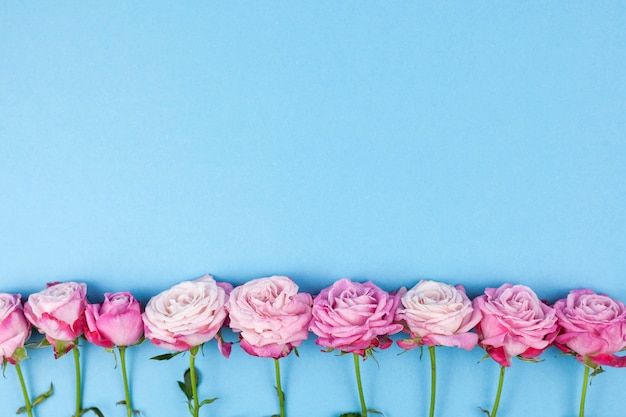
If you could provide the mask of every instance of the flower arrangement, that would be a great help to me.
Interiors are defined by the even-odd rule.
[[[184,281],[152,297],[142,311],[140,302],[129,292],[106,293],[101,303],[88,304],[86,283],[69,282],[49,284],[46,289],[28,296],[24,304],[20,294],[0,293],[0,353],[4,368],[10,365],[16,369],[25,403],[17,412],[33,417],[35,407],[54,394],[53,388],[31,400],[20,365],[28,356],[28,349],[52,347],[56,359],[72,351],[75,365],[76,397],[74,417],[90,413],[103,416],[97,407],[83,408],[79,346],[86,342],[119,354],[124,387],[125,399],[117,403],[125,405],[127,417],[140,413],[132,407],[125,349],[142,343],[145,337],[154,345],[169,351],[152,359],[165,360],[181,354],[189,354],[189,365],[178,384],[186,398],[189,414],[199,417],[201,407],[214,402],[216,398],[199,400],[199,374],[194,362],[205,344],[214,338],[221,354],[228,358],[234,342],[250,355],[274,360],[279,413],[271,417],[286,417],[285,396],[281,379],[280,360],[295,351],[312,331],[323,352],[336,351],[353,356],[360,411],[343,413],[340,417],[366,417],[380,412],[366,405],[359,363],[368,358],[375,360],[374,351],[391,347],[393,335],[403,331],[407,336],[394,336],[398,346],[406,350],[428,347],[431,363],[431,384],[430,417],[434,417],[436,400],[436,347],[446,346],[471,350],[478,344],[501,368],[496,398],[491,411],[482,410],[491,417],[496,417],[499,408],[505,370],[512,366],[514,358],[534,362],[551,344],[576,358],[585,368],[579,415],[584,416],[588,379],[602,372],[602,366],[626,367],[626,357],[618,352],[626,350],[626,308],[622,302],[586,289],[574,290],[551,306],[526,286],[509,284],[485,289],[484,294],[470,300],[463,286],[423,280],[410,289],[402,288],[391,294],[371,282],[359,283],[344,277],[314,295],[302,292],[290,277],[280,276],[255,279],[233,288],[229,283],[215,281],[209,274],[192,281]],[[221,333],[222,327],[229,327],[239,339],[227,342]],[[32,326],[44,336],[39,342],[29,343]]]

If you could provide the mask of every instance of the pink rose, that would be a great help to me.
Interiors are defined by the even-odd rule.
[[[405,349],[411,349],[421,345],[434,346],[455,346],[469,350],[475,346],[478,340],[478,334],[468,332],[480,321],[481,316],[480,311],[472,307],[472,303],[466,295],[464,287],[460,285],[454,286],[438,282],[422,280],[408,292],[403,288],[398,294],[401,298],[401,305],[398,309],[395,319],[405,325],[405,330],[412,335],[410,339],[398,341],[398,345]]]
[[[37,327],[40,333],[44,333],[49,342],[54,346],[55,356],[59,357],[70,351],[74,346],[77,338],[82,335],[85,321],[84,312],[86,304],[86,284],[73,282],[49,284],[45,290],[30,295],[24,306],[24,312],[26,317],[33,325]]]
[[[229,312],[230,326],[235,332],[240,332],[241,347],[248,353],[255,356],[278,359],[289,354],[294,346],[299,346],[308,336],[308,327],[311,319],[312,299],[311,295],[306,293],[298,293],[298,287],[290,278],[282,276],[274,276],[267,278],[255,279],[235,288],[231,294],[227,306]]]
[[[554,309],[539,300],[534,292],[528,286],[505,284],[498,288],[486,288],[485,294],[474,299],[474,308],[481,310],[482,318],[476,328],[480,339],[479,343],[496,362],[503,366],[511,366],[511,358],[515,356],[528,359],[537,357],[552,344],[559,330]]]
[[[390,346],[392,342],[388,336],[396,333],[402,330],[402,325],[394,323],[394,318],[399,302],[399,297],[391,295],[370,282],[362,283],[353,282],[345,278],[324,289],[315,298],[313,302],[312,319],[310,329],[319,337],[314,343],[327,348],[338,349],[344,352],[350,352],[365,356],[368,349],[378,347],[384,349]]]
[[[12,364],[18,363],[25,356],[18,353],[20,348],[23,348],[24,344],[29,338],[31,334],[31,325],[25,318],[21,301],[21,296],[17,294],[0,293],[0,358]]]
[[[88,341],[96,345],[106,348],[112,348],[115,346],[129,346],[138,343],[142,336],[143,332],[143,323],[141,315],[141,307],[139,302],[128,292],[120,292],[113,294],[109,293],[105,293],[105,301],[101,304],[87,304],[85,313],[86,323],[84,330],[85,336]]]
[[[556,346],[568,353],[574,353],[580,362],[585,363],[587,360],[595,364],[617,367],[626,367],[626,357],[614,354],[626,348],[626,309],[624,304],[605,295],[598,294],[588,289],[570,291],[567,298],[558,300],[554,305],[561,330],[555,341]]]
[[[232,285],[225,283],[217,283],[209,274],[193,281],[185,281],[151,298],[145,308],[143,316],[145,336],[156,346],[175,351],[185,351],[202,344],[215,337],[227,317],[227,312],[225,307]]]

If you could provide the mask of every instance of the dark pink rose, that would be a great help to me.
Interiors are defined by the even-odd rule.
[[[4,359],[11,364],[17,363],[26,356],[18,354],[20,348],[23,348],[24,344],[29,338],[31,334],[31,324],[25,319],[20,294],[14,294],[0,293],[0,358]]]
[[[558,300],[554,305],[561,329],[555,343],[558,347],[566,352],[576,354],[577,359],[584,364],[588,360],[595,364],[617,367],[626,367],[626,357],[614,354],[626,348],[626,309],[624,304],[605,295],[598,294],[588,289],[572,290],[565,299]]]
[[[398,294],[401,298],[401,303],[396,315],[396,320],[405,325],[405,330],[411,335],[410,339],[398,341],[398,345],[405,349],[411,349],[422,345],[433,346],[455,346],[469,350],[475,346],[478,340],[478,335],[470,332],[482,318],[479,310],[473,308],[472,303],[466,295],[464,287],[460,285],[454,286],[434,281],[422,280],[409,291],[403,288]]]
[[[484,295],[477,297],[473,302],[475,309],[479,309],[482,314],[482,319],[476,327],[479,337],[479,343],[496,362],[503,366],[511,366],[511,358],[517,356],[527,359],[535,358],[553,343],[559,329],[554,309],[539,300],[534,292],[528,286],[505,284],[498,288],[487,288]]]
[[[24,306],[24,312],[26,317],[33,325],[37,327],[40,333],[44,333],[49,342],[54,346],[56,357],[59,357],[68,352],[74,347],[76,339],[83,334],[85,319],[84,314],[86,303],[86,284],[73,282],[49,284],[45,290],[30,295]]]
[[[85,311],[86,325],[84,331],[85,336],[88,341],[96,345],[106,348],[111,348],[115,346],[120,346],[124,347],[133,345],[139,342],[143,334],[143,325],[141,307],[139,302],[128,292],[120,292],[112,294],[110,293],[105,293],[105,301],[101,304],[88,304]]]
[[[400,298],[386,292],[370,282],[363,283],[353,282],[345,278],[324,289],[315,298],[313,302],[312,319],[310,328],[318,337],[315,343],[324,347],[354,353],[365,356],[368,349],[378,347],[384,349],[390,346],[392,342],[388,336],[396,333],[402,330],[402,325],[393,322]]]
[[[299,346],[303,340],[308,339],[308,327],[311,319],[312,299],[311,295],[306,293],[298,293],[298,287],[290,278],[282,276],[273,276],[266,278],[255,279],[237,287],[232,292],[226,307],[229,312],[230,326],[235,332],[240,332],[241,347],[249,354],[261,357],[281,358],[289,354],[294,346]]]
[[[228,300],[228,295],[233,286],[225,283],[218,283],[208,274],[196,280],[182,282],[163,292],[151,298],[145,308],[143,316],[145,336],[156,346],[175,351],[184,351],[200,345],[215,337],[222,326],[227,316],[225,305]]]

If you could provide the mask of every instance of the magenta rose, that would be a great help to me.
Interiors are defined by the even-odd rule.
[[[371,282],[361,283],[351,281],[347,278],[343,278],[320,292],[313,301],[312,319],[310,328],[318,337],[315,343],[324,347],[354,353],[365,356],[368,349],[379,347],[384,349],[390,346],[392,342],[388,336],[396,333],[402,330],[402,325],[393,322],[399,302],[399,297],[390,294],[381,289]]]
[[[21,295],[15,294],[0,293],[0,358],[12,364],[16,364],[25,358],[25,352],[21,349],[29,338],[31,334],[31,325],[26,319],[24,315],[21,299]]]
[[[505,284],[498,288],[487,288],[484,295],[478,297],[473,301],[474,307],[482,312],[482,318],[476,327],[479,337],[479,343],[496,362],[505,367],[511,366],[511,358],[517,356],[526,359],[534,358],[538,356],[553,343],[559,329],[554,309],[539,300],[534,292],[528,286]]]
[[[44,333],[49,342],[54,346],[55,354],[57,358],[68,352],[75,346],[76,340],[83,332],[85,320],[84,314],[86,303],[86,284],[73,282],[51,283],[45,290],[30,295],[24,306],[24,312],[26,317],[33,325],[37,327],[40,333]]]
[[[235,332],[240,332],[241,347],[248,353],[255,356],[278,359],[289,354],[294,346],[299,346],[308,336],[308,327],[311,320],[312,298],[310,294],[304,293],[298,293],[298,287],[290,278],[283,276],[274,276],[266,278],[255,279],[235,288],[231,293],[227,306],[229,312],[230,326]]]
[[[215,337],[227,317],[225,305],[228,300],[228,294],[233,287],[226,283],[217,283],[209,274],[193,281],[185,281],[151,298],[145,308],[143,316],[145,336],[156,346],[175,351],[184,351],[200,345]]]
[[[410,335],[409,339],[398,341],[398,345],[405,349],[411,349],[422,345],[433,346],[455,346],[469,350],[475,346],[478,340],[478,335],[470,332],[482,318],[479,310],[473,308],[472,303],[466,294],[463,285],[454,286],[434,281],[422,280],[407,292],[403,287],[398,294],[401,298],[401,304],[397,311],[396,318]]]
[[[143,325],[141,307],[139,302],[128,292],[119,292],[113,294],[109,293],[105,293],[105,301],[101,304],[87,304],[85,313],[86,323],[84,330],[85,338],[90,342],[98,346],[106,348],[112,348],[116,346],[126,347],[136,344],[140,341],[143,334]]]
[[[583,363],[589,361],[593,364],[620,367],[626,367],[626,357],[614,355],[615,353],[626,348],[626,309],[623,303],[613,299],[606,295],[598,294],[588,289],[572,290],[566,298],[558,300],[554,305],[561,330],[554,343],[561,349],[566,352],[575,354],[578,360]]]

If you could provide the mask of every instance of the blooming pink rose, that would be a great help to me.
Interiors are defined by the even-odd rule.
[[[559,328],[554,309],[539,300],[534,292],[528,286],[505,284],[498,288],[487,288],[484,295],[477,297],[473,302],[475,309],[479,309],[482,314],[482,319],[476,327],[479,337],[479,343],[496,362],[503,366],[511,366],[511,357],[516,356],[527,359],[535,358],[551,345],[557,334]]]
[[[49,342],[54,346],[56,357],[60,357],[71,350],[74,346],[77,338],[82,335],[85,321],[84,312],[86,304],[86,284],[73,282],[52,283],[44,290],[30,295],[24,306],[24,312],[26,317],[33,325],[37,327],[40,333],[44,333]]]
[[[576,354],[578,360],[584,364],[587,360],[598,365],[626,367],[626,357],[614,354],[626,348],[626,309],[624,304],[605,295],[598,294],[588,289],[570,291],[567,298],[558,300],[554,305],[561,330],[554,343],[565,352]]]
[[[311,319],[312,299],[311,295],[306,293],[298,293],[298,287],[290,278],[282,276],[274,276],[267,278],[255,279],[235,288],[231,293],[227,306],[229,312],[230,324],[231,329],[240,333],[241,347],[249,354],[261,357],[281,358],[289,354],[294,346],[299,346],[308,336],[308,327]]]
[[[106,348],[111,348],[115,346],[129,346],[138,343],[142,336],[143,332],[143,323],[141,315],[141,307],[139,302],[128,292],[119,292],[114,294],[109,293],[105,293],[105,301],[101,304],[87,304],[85,313],[86,323],[84,331],[86,339],[93,344]]]
[[[175,351],[183,351],[202,344],[215,337],[227,317],[227,312],[225,307],[232,285],[225,283],[217,283],[209,274],[193,281],[185,281],[151,298],[145,308],[143,316],[145,336],[156,346]]]
[[[327,348],[338,349],[344,352],[350,352],[365,356],[368,349],[378,347],[384,349],[390,346],[392,342],[388,336],[396,333],[402,330],[402,325],[394,323],[394,318],[399,302],[399,297],[386,292],[370,282],[363,283],[353,282],[345,277],[320,292],[313,301],[312,319],[310,329],[319,337],[314,343]]]
[[[480,320],[481,314],[479,310],[473,308],[463,286],[459,285],[455,287],[444,283],[422,280],[409,291],[402,288],[398,294],[401,298],[401,303],[396,315],[396,320],[405,325],[405,330],[411,335],[410,339],[398,341],[398,345],[405,349],[411,349],[421,345],[434,346],[455,346],[469,350],[475,346],[478,340],[478,335],[474,333],[469,333]]]
[[[21,300],[21,295],[15,294],[0,293],[0,358],[5,359],[11,364],[15,364],[24,358],[15,351],[22,347],[31,334],[31,326],[24,316]]]

